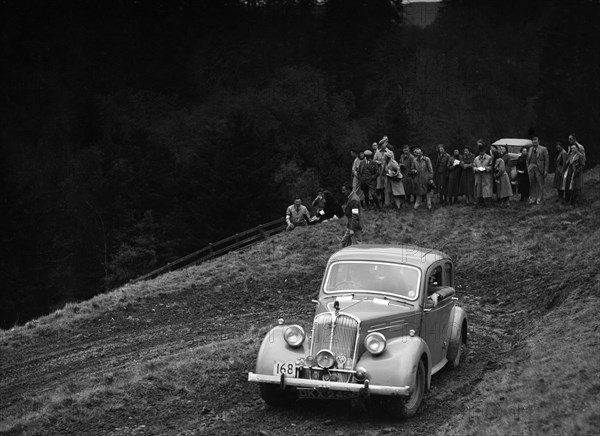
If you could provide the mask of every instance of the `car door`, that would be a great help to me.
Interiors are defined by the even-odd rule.
[[[426,282],[427,286],[425,291],[420,335],[427,343],[430,351],[432,362],[432,373],[437,372],[445,364],[450,332],[448,330],[449,320],[454,302],[451,298],[446,298],[441,300],[434,306],[429,298],[433,294],[438,290],[445,287],[452,287],[453,283],[453,272],[451,262],[446,260],[437,262],[430,267],[427,272]]]

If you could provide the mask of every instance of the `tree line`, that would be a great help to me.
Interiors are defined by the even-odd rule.
[[[588,161],[596,162],[600,92],[600,55],[599,6],[597,1],[444,1],[439,8],[435,22],[426,28],[404,25],[402,2],[354,0],[174,1],[172,2],[3,2],[2,7],[3,104],[0,111],[2,157],[0,194],[2,229],[0,325],[4,328],[47,312],[66,302],[86,299],[224,237],[281,216],[297,194],[309,201],[320,186],[337,193],[341,184],[350,180],[350,149],[363,149],[386,134],[394,145],[419,145],[432,154],[434,145],[472,146],[477,139],[538,136],[549,144],[575,131],[588,152]]]

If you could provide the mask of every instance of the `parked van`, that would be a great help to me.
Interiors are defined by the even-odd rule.
[[[499,146],[501,145],[506,147],[507,152],[511,159],[511,163],[514,165],[519,156],[520,156],[522,147],[527,147],[528,149],[532,146],[532,142],[530,139],[510,138],[503,138],[494,142],[492,145]]]

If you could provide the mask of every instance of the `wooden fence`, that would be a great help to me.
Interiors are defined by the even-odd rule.
[[[187,266],[198,264],[210,259],[215,258],[235,250],[252,245],[258,242],[268,239],[268,237],[281,232],[285,230],[286,224],[285,218],[281,218],[265,224],[261,224],[256,227],[234,235],[209,245],[195,252],[169,263],[164,266],[132,280],[131,283],[134,283],[156,277],[161,274],[180,269]]]

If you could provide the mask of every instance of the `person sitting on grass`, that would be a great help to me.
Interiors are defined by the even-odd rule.
[[[330,191],[326,190],[323,193],[325,201],[324,206],[322,213],[319,218],[319,223],[326,222],[330,220],[338,219],[343,217],[344,213],[342,208],[336,199]]]
[[[286,230],[289,231],[293,230],[297,226],[305,226],[309,223],[311,218],[307,208],[302,204],[301,198],[297,196],[293,204],[288,207],[286,211],[286,221],[287,225]]]

